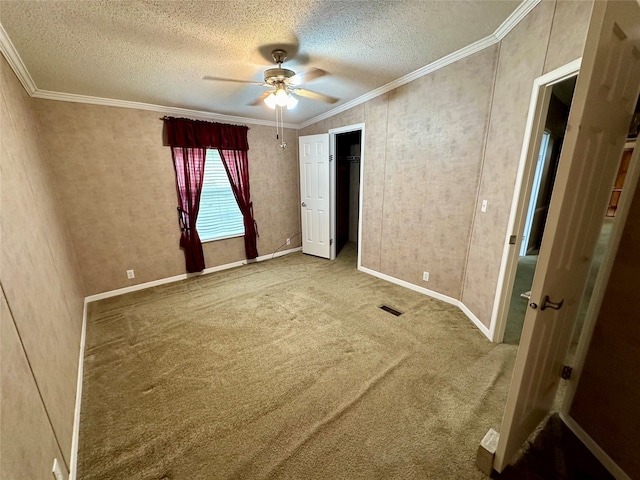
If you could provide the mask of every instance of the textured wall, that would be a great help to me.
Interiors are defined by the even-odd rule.
[[[362,262],[364,266],[456,298],[460,297],[464,267],[474,206],[498,48],[494,46],[421,78],[346,112],[301,130],[300,135],[311,134],[354,123],[365,121],[363,229]],[[421,281],[424,270],[431,272],[429,283]]]
[[[70,458],[83,304],[82,288],[72,245],[50,174],[47,151],[43,146],[32,108],[32,102],[4,59],[0,57],[1,82],[0,121],[2,128],[0,136],[1,227],[0,283],[2,287],[1,384],[0,478],[49,478],[54,456],[68,465]]]
[[[177,221],[175,179],[170,149],[162,144],[162,123],[158,113],[139,110],[44,100],[37,100],[36,105],[38,117],[51,158],[55,178],[69,222],[82,269],[88,295],[182,274],[185,270],[183,253],[179,246],[179,230]],[[285,137],[291,145],[283,151],[275,140],[275,128],[252,125],[248,133],[251,189],[255,216],[259,230],[258,250],[260,255],[271,253],[300,229],[296,143],[296,131],[286,130]],[[207,268],[245,259],[243,238],[204,243],[203,247]],[[135,269],[136,279],[127,280],[126,269]],[[298,245],[296,237],[291,246]]]
[[[508,221],[531,95],[533,80],[542,74],[547,45],[555,5],[550,2],[542,2],[507,35],[500,45],[500,53],[494,89],[494,96],[486,148],[470,247],[462,301],[485,325],[489,326]],[[480,204],[485,198],[488,202],[487,213],[480,213]]]
[[[509,33],[500,44],[500,51],[490,123],[469,253],[462,297],[463,303],[488,327],[490,323],[504,243],[507,233],[507,227],[533,84],[534,79],[545,73],[578,58],[582,55],[591,8],[591,2],[555,2],[543,1]],[[488,199],[487,213],[480,213],[480,204],[483,199]]]
[[[493,46],[390,92],[388,110],[384,195],[382,215],[381,270],[395,277],[439,292],[454,298],[460,298],[463,274],[475,201],[487,120],[489,112],[497,49]],[[430,282],[422,282],[423,271],[430,271]]]
[[[363,266],[462,300],[485,325],[489,327],[514,186],[534,79],[581,56],[593,2],[543,1],[504,38],[500,43],[356,107],[302,129],[299,135],[310,135],[351,124],[365,122],[363,227],[362,260]],[[480,213],[482,199],[488,199],[488,212]],[[424,269],[432,275],[428,284],[422,281]]]
[[[544,74],[552,71],[582,56],[593,4],[593,0],[568,1],[564,0],[556,2],[552,26],[550,34],[544,67]]]

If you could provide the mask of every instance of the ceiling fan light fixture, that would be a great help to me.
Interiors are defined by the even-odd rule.
[[[287,109],[288,110],[292,110],[298,104],[298,100],[293,96],[294,95],[288,94],[287,105],[286,103]]]
[[[287,104],[289,96],[285,89],[281,88],[279,88],[275,93],[275,100],[277,105],[281,107],[287,106]]]
[[[275,109],[275,108],[277,104],[276,97],[275,93],[271,92],[264,100],[264,102],[270,109]]]

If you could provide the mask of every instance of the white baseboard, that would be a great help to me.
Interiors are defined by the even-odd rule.
[[[85,302],[92,302],[141,290],[161,285],[184,280],[195,276],[199,276],[229,269],[234,268],[251,263],[263,261],[289,254],[301,251],[301,247],[295,248],[257,257],[255,260],[244,260],[230,263],[213,267],[207,268],[201,272],[187,274],[187,273],[143,283],[130,286],[97,294],[91,295],[85,298]]]
[[[82,388],[84,357],[86,337],[87,311],[88,300],[85,298],[84,302],[79,353],[77,386],[75,406],[71,448],[69,472],[69,480],[76,480],[77,472],[78,451],[79,439],[80,417],[82,394]]]
[[[200,273],[192,274],[183,274],[97,294],[85,297],[78,371],[78,377],[72,446],[70,472],[69,480],[76,480],[80,414],[82,391],[82,385],[83,365],[86,333],[87,311],[87,304],[96,301],[165,284],[180,281],[192,277],[233,268],[255,262],[259,262],[301,251],[300,247],[261,256],[252,261],[245,260],[209,268]],[[459,300],[429,289],[424,288],[411,283],[359,265],[358,270],[384,280],[404,287],[458,307],[490,341],[491,339],[488,328]],[[629,477],[619,477],[625,479]]]
[[[492,336],[488,327],[483,324],[471,311],[462,301],[459,301],[458,304],[459,307],[463,312],[488,339],[493,342]]]
[[[359,265],[358,270],[384,280],[404,287],[431,297],[445,302],[458,307],[491,342],[492,340],[489,329],[459,300],[440,293],[391,276]]]
[[[585,432],[571,416],[560,411],[560,417],[567,426],[603,465],[617,480],[631,480],[631,477],[626,474],[615,462],[593,439],[589,434]]]
[[[192,277],[233,268],[250,263],[260,262],[283,256],[292,253],[301,251],[301,247],[276,252],[272,254],[260,256],[253,260],[243,260],[205,269],[203,272],[192,274],[183,274],[131,286],[85,297],[84,302],[79,357],[77,387],[71,448],[69,480],[76,480],[77,471],[80,419],[84,357],[86,337],[87,313],[87,308],[88,304],[95,301],[149,288],[160,285],[180,281]]]

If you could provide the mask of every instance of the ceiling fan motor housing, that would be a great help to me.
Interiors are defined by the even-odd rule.
[[[266,84],[273,85],[284,82],[294,76],[295,72],[291,70],[283,68],[273,68],[267,69],[264,73],[264,80]]]

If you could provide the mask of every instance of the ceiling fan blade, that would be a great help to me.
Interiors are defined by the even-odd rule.
[[[331,104],[335,103],[340,99],[323,94],[304,89],[296,88],[298,89],[293,90],[294,93],[303,97],[310,98],[310,99],[322,101],[326,103],[331,103]]]
[[[267,91],[262,94],[254,101],[248,104],[250,106],[257,106],[261,104],[268,95],[272,93],[271,91]]]
[[[321,69],[316,68],[312,68],[306,71],[298,73],[290,79],[292,85],[299,85],[303,83],[308,83],[327,74],[327,72]]]
[[[222,81],[232,82],[245,84],[258,85],[266,85],[262,82],[257,82],[241,80],[225,78],[221,77],[209,76],[205,76],[204,75],[203,80]]]

